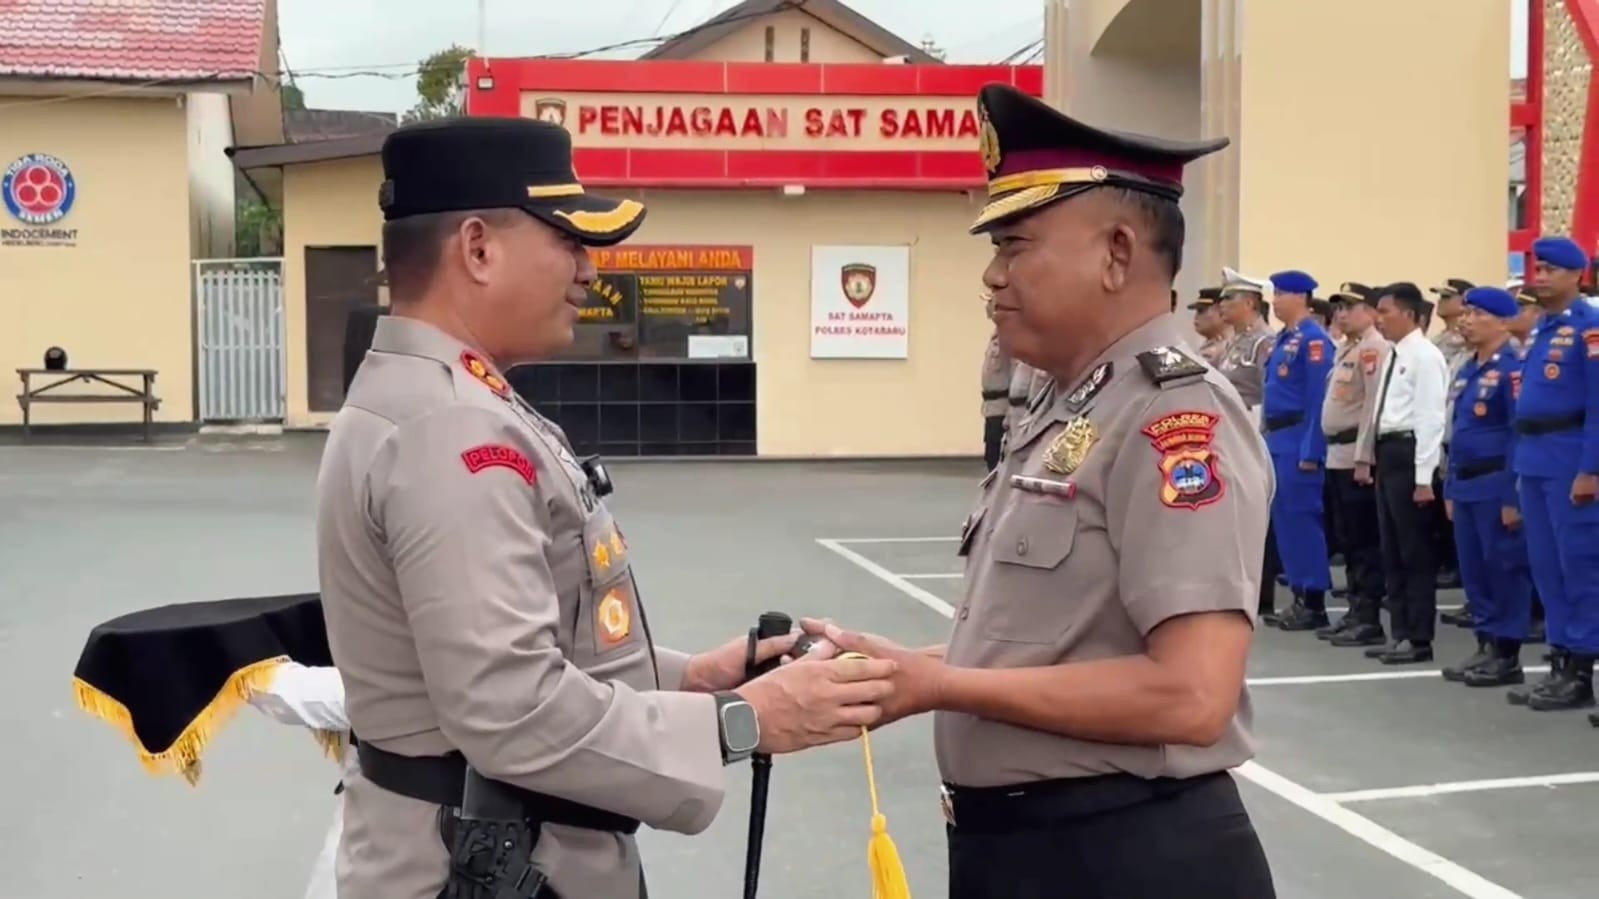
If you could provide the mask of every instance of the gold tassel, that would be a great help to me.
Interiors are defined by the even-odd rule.
[[[153,752],[142,744],[134,728],[131,714],[123,704],[81,679],[74,678],[74,690],[77,704],[80,709],[110,724],[135,745],[144,768],[152,775],[179,773],[192,786],[199,782],[201,771],[201,756],[215,734],[248,700],[254,692],[269,685],[279,665],[289,660],[286,656],[251,664],[233,673],[206,707],[187,725],[170,746],[159,752]]]
[[[911,899],[907,878],[896,846],[887,831],[886,817],[880,810],[873,758],[867,729],[862,727],[862,739],[871,808],[871,834],[868,846],[868,861],[873,883],[873,899]],[[860,653],[844,653],[839,658],[867,658]]]

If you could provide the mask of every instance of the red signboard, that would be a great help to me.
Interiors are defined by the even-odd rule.
[[[573,136],[575,164],[584,182],[598,186],[752,188],[797,186],[822,188],[963,190],[983,187],[987,179],[980,160],[975,97],[985,83],[1009,83],[1037,97],[1042,94],[1042,68],[1037,66],[862,65],[654,61],[473,59],[468,63],[468,114],[534,116],[563,125]]]

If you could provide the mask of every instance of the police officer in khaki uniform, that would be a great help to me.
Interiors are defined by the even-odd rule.
[[[562,432],[521,400],[501,373],[509,366],[548,356],[570,342],[585,288],[596,273],[585,247],[619,243],[641,224],[643,205],[588,195],[572,171],[570,137],[560,127],[525,119],[472,118],[412,125],[389,136],[382,151],[385,266],[393,303],[330,431],[317,483],[317,534],[321,590],[331,649],[343,679],[360,770],[345,786],[345,824],[337,867],[342,899],[436,899],[451,867],[446,845],[477,826],[456,812],[468,781],[507,797],[536,839],[531,852],[500,859],[514,874],[530,860],[548,879],[545,889],[476,890],[451,896],[638,898],[646,892],[634,834],[639,825],[695,834],[709,825],[722,803],[726,765],[758,750],[776,753],[853,737],[889,690],[889,661],[800,661],[744,684],[744,638],[694,657],[654,646],[627,535],[600,500],[606,480],[579,464]],[[758,656],[768,659],[792,645],[793,637],[764,641]]]
[[[1099,131],[1007,86],[989,85],[978,97],[990,199],[972,230],[990,235],[996,253],[985,274],[1001,339],[1016,357],[1050,374],[1050,382],[1013,435],[1007,457],[983,485],[960,544],[967,570],[950,641],[942,652],[904,650],[881,638],[823,628],[840,647],[900,661],[894,697],[884,703],[885,719],[935,710],[936,754],[946,790],[951,899],[1261,899],[1275,895],[1267,862],[1229,770],[1252,757],[1251,706],[1244,680],[1273,475],[1262,439],[1229,381],[1183,348],[1186,327],[1169,313],[1169,289],[1180,262],[1182,167],[1228,142],[1177,143]]]
[[[1220,300],[1220,288],[1209,287],[1199,290],[1197,300],[1186,307],[1194,313],[1193,326],[1201,341],[1197,351],[1205,361],[1214,367],[1220,366],[1232,337],[1231,329],[1223,319],[1218,305]]]
[[[1371,472],[1375,456],[1375,412],[1382,374],[1391,346],[1375,328],[1377,291],[1365,284],[1346,282],[1330,297],[1337,305],[1336,317],[1347,337],[1336,353],[1334,372],[1323,405],[1322,424],[1328,445],[1326,466],[1334,509],[1333,519],[1345,560],[1351,610],[1335,624],[1317,630],[1317,636],[1338,646],[1379,646],[1386,642],[1380,616],[1385,585],[1377,523],[1376,500]]]
[[[1009,409],[1009,391],[1014,364],[999,343],[997,334],[991,334],[985,353],[981,376],[981,409],[984,420],[984,448],[985,470],[992,470],[998,463],[1005,433],[1005,426]],[[992,296],[985,296],[985,304],[991,304]]]
[[[1265,318],[1268,307],[1264,296],[1270,286],[1269,282],[1246,276],[1224,266],[1220,300],[1220,313],[1234,335],[1218,367],[1233,384],[1257,420],[1264,393],[1264,366],[1272,348],[1274,335]]]

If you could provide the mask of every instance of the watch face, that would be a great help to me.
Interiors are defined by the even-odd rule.
[[[759,741],[759,732],[753,708],[746,702],[735,702],[728,704],[722,708],[723,729],[728,749],[734,752],[749,752],[755,749]]]

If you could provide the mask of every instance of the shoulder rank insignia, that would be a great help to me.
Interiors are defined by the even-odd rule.
[[[1225,493],[1225,486],[1217,467],[1217,459],[1213,448],[1214,430],[1221,419],[1215,414],[1198,411],[1180,411],[1165,415],[1147,424],[1141,432],[1150,439],[1160,456],[1157,466],[1162,478],[1158,497],[1164,506],[1175,509],[1196,510],[1220,500]]]
[[[1114,370],[1112,362],[1107,361],[1096,367],[1085,380],[1066,397],[1065,402],[1068,411],[1075,413],[1080,411],[1109,383]]]
[[[1206,367],[1175,348],[1168,346],[1138,354],[1137,358],[1141,367],[1155,384],[1164,387],[1178,383],[1184,383],[1204,375]]]
[[[1045,467],[1050,471],[1059,474],[1071,474],[1078,469],[1099,437],[1096,427],[1088,418],[1078,417],[1071,420],[1046,449],[1043,459]]]
[[[497,395],[503,398],[510,398],[511,392],[508,383],[485,362],[482,357],[470,350],[463,350],[460,357],[460,363],[472,376],[480,381]]]

